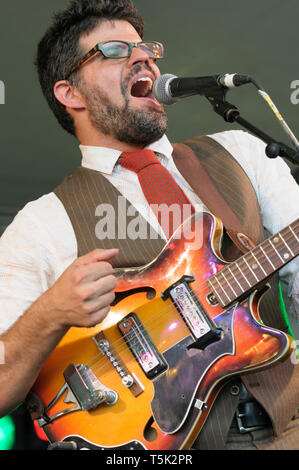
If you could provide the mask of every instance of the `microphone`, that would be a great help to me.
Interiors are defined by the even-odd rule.
[[[230,88],[234,88],[251,82],[252,80],[250,76],[234,73],[236,74],[223,74],[211,76],[184,78],[179,78],[171,74],[163,74],[154,82],[153,91],[154,96],[159,103],[164,104],[175,104],[179,99],[195,95],[203,95],[207,97],[212,97]]]

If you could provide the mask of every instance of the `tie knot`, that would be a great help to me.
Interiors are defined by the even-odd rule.
[[[119,162],[121,166],[137,173],[138,173],[142,170],[148,166],[155,164],[161,164],[156,156],[154,151],[148,149],[144,149],[132,152],[124,152],[121,154]]]

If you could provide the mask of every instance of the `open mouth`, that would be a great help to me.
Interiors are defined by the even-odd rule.
[[[153,91],[152,93],[153,87],[153,82],[151,78],[149,77],[139,77],[133,84],[131,90],[131,94],[133,97],[140,98],[154,98]]]

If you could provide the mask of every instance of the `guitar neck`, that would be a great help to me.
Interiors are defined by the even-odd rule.
[[[225,307],[251,291],[258,286],[262,284],[277,271],[293,259],[299,254],[299,218],[287,227],[263,242],[234,262],[228,265],[218,273],[209,279],[208,283],[213,293],[222,307]]]

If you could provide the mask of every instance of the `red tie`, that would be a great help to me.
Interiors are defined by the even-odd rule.
[[[194,213],[194,209],[190,202],[174,179],[170,173],[160,162],[152,150],[145,149],[133,152],[122,152],[119,162],[121,166],[137,173],[142,190],[148,202],[155,214],[167,238],[170,238],[175,230],[180,226],[184,219]]]

